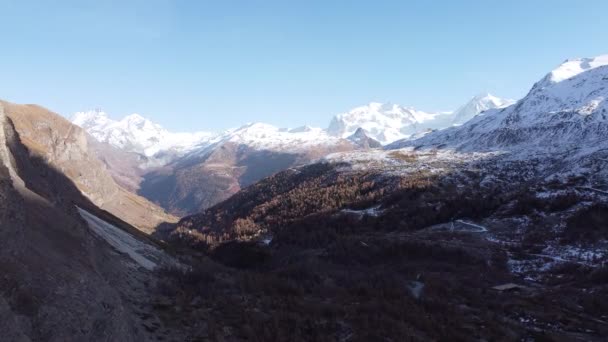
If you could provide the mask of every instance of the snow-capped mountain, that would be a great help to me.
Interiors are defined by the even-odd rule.
[[[98,110],[79,112],[73,116],[72,122],[83,128],[98,141],[107,143],[124,151],[140,153],[155,160],[149,165],[160,165],[171,161],[175,157],[192,152],[199,155],[204,154],[216,145],[228,142],[236,143],[260,150],[283,151],[292,153],[320,146],[339,145],[356,133],[359,128],[363,129],[366,137],[385,144],[401,139],[421,136],[430,130],[446,128],[454,124],[460,124],[485,110],[502,107],[514,101],[499,98],[489,94],[485,94],[474,98],[455,112],[430,113],[394,104],[373,103],[355,108],[348,112],[336,115],[332,120],[327,130],[308,126],[303,126],[291,129],[281,128],[261,123],[252,123],[220,133],[199,132],[193,133],[179,133],[169,132],[161,126],[137,114],[132,114],[118,121],[110,119],[105,112]]]
[[[421,146],[441,145],[463,150],[475,151],[486,150],[509,150],[513,152],[536,150],[546,152],[600,148],[608,142],[608,55],[598,57],[568,60],[549,73],[532,87],[527,96],[507,108],[488,110],[459,127],[455,127],[432,133],[415,141],[403,141],[392,144],[389,148],[414,145]]]
[[[447,128],[455,124],[462,124],[485,110],[503,107],[513,103],[513,100],[503,99],[486,93],[474,97],[467,103],[454,112],[431,113],[417,110],[410,107],[405,107],[395,104],[372,103],[355,108],[348,112],[336,115],[332,120],[327,132],[332,135],[345,138],[355,133],[358,128],[364,129],[368,136],[386,145],[397,140],[414,137],[430,130]]]
[[[173,133],[137,114],[130,115],[119,121],[112,120],[103,111],[78,112],[73,119],[74,123],[86,129],[95,139],[127,152],[134,152],[141,154],[134,158],[132,154],[124,155],[110,149],[98,148],[101,159],[105,161],[116,180],[128,185],[142,195],[175,213],[183,213],[201,209],[214,204],[257,180],[287,168],[308,163],[332,153],[379,148],[384,144],[403,138],[414,139],[428,134],[432,130],[441,129],[453,125],[454,117],[453,113],[429,113],[391,104],[372,103],[335,116],[328,130],[307,126],[288,129],[261,123],[252,123],[219,133]],[[460,110],[462,117],[472,116],[485,109],[503,104],[504,100],[488,95],[475,98]]]
[[[486,92],[485,94],[481,94],[474,97],[468,102],[455,111],[452,116],[452,124],[456,125],[460,125],[468,121],[480,113],[492,109],[506,107],[516,102],[515,100],[499,98]]]
[[[149,157],[153,156],[159,152],[171,151],[181,153],[188,151],[201,144],[205,144],[213,135],[207,132],[185,133],[174,133],[168,131],[158,124],[154,123],[138,114],[131,114],[118,121],[110,119],[105,112],[98,110],[82,112],[75,113],[72,119],[73,123],[83,128],[97,140],[127,151],[140,153]]]
[[[320,128],[304,127],[289,130],[262,123],[253,123],[221,133],[209,140],[208,145],[196,149],[180,157],[158,170],[152,169],[144,176],[144,180],[141,184],[140,193],[145,197],[153,200],[172,212],[180,214],[195,212],[213,205],[237,192],[241,188],[282,170],[311,162],[330,153],[370,148],[372,144],[365,145],[345,139],[328,135],[326,131]]]
[[[364,129],[370,137],[384,144],[400,139],[406,138],[415,133],[428,128],[437,128],[441,126],[443,121],[448,122],[449,113],[429,113],[410,108],[405,107],[395,104],[386,104],[374,102],[364,106],[357,107],[345,113],[337,114],[332,120],[327,130],[329,134],[336,136],[345,138],[355,133],[359,127]]]
[[[321,146],[330,146],[337,145],[344,142],[341,138],[329,135],[324,129],[305,126],[292,129],[281,128],[271,125],[263,123],[249,123],[238,128],[225,131],[210,138],[207,142],[208,144],[196,150],[194,154],[203,154],[219,145],[227,143],[232,143],[238,145],[242,145],[255,150],[273,151],[282,152],[297,153]]]

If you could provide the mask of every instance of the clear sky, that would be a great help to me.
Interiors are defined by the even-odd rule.
[[[295,0],[259,1],[158,1],[154,0],[90,1],[0,0],[0,98],[19,103],[37,103],[67,116],[76,111],[100,107],[116,118],[136,111],[172,130],[219,130],[255,121],[293,127],[305,124],[326,127],[332,115],[372,101],[397,103],[428,111],[452,110],[479,92],[488,91],[498,96],[516,98],[524,96],[533,83],[566,58],[595,56],[608,53],[608,0],[415,1]]]

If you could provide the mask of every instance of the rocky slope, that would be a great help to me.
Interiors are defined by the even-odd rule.
[[[157,316],[145,284],[154,284],[156,277],[153,273],[141,267],[93,233],[79,214],[75,205],[85,208],[95,216],[129,230],[143,243],[152,243],[137,234],[137,230],[114,216],[98,208],[89,197],[83,195],[79,187],[94,190],[93,184],[75,184],[74,180],[84,181],[78,176],[67,177],[60,171],[73,172],[65,163],[78,162],[78,158],[84,158],[82,146],[76,147],[83,137],[61,118],[53,115],[38,107],[20,106],[2,102],[0,106],[0,274],[0,326],[2,330],[2,341],[58,341],[75,340],[98,341],[137,341],[158,339],[163,329],[159,326],[156,332],[148,329],[146,318]],[[56,151],[47,151],[44,139],[54,140]],[[29,124],[36,128],[39,136],[33,136]],[[179,332],[171,332],[176,336],[180,336]],[[33,115],[37,120],[29,121]],[[96,201],[104,200],[95,196]]]
[[[370,137],[368,133],[362,128],[358,128],[354,133],[346,138],[355,144],[360,148],[364,149],[375,148],[381,148],[382,144],[378,141]]]
[[[163,223],[174,219],[157,206],[123,188],[116,183],[104,165],[90,148],[86,132],[78,126],[72,124],[60,116],[36,105],[19,105],[1,101],[1,105],[5,114],[10,120],[19,136],[20,141],[27,150],[30,156],[39,163],[47,164],[72,181],[80,192],[81,192],[97,206],[107,211],[147,232],[153,232],[155,228]],[[24,178],[25,182],[32,185],[40,193],[51,193],[57,190],[53,182],[43,179],[47,176],[40,168],[32,167],[28,169],[28,176]]]

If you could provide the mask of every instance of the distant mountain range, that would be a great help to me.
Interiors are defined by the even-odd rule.
[[[131,114],[118,121],[110,119],[106,113],[98,109],[74,114],[71,122],[83,128],[96,139],[101,142],[105,142],[115,147],[131,152],[137,152],[149,157],[161,152],[171,151],[180,152],[185,152],[197,145],[208,141],[214,134],[204,132],[188,133],[177,133],[169,132],[158,124],[154,123],[138,114]]]
[[[283,226],[275,222],[304,220],[323,214],[324,220],[330,220],[341,211],[367,217],[379,217],[386,221],[390,211],[395,211],[396,224],[413,224],[402,219],[413,206],[418,209],[415,217],[419,219],[421,206],[434,202],[429,198],[446,189],[467,189],[453,199],[455,204],[438,204],[429,210],[429,216],[436,220],[442,210],[452,208],[468,198],[481,208],[501,196],[511,197],[489,205],[493,208],[483,215],[476,209],[447,214],[435,223],[447,222],[457,215],[487,217],[490,222],[499,222],[507,212],[515,216],[540,210],[549,212],[540,217],[547,220],[547,225],[522,219],[517,229],[539,230],[543,227],[555,228],[553,221],[558,217],[562,223],[577,210],[588,210],[608,193],[606,186],[608,151],[608,55],[567,60],[534,84],[528,94],[519,101],[502,100],[490,95],[478,96],[452,114],[427,114],[393,105],[371,104],[337,116],[332,123],[334,127],[341,127],[345,135],[350,134],[351,124],[339,125],[334,122],[355,122],[373,133],[379,122],[388,127],[391,119],[402,124],[401,118],[410,118],[410,122],[437,122],[441,115],[447,116],[450,127],[433,131],[416,138],[408,137],[376,149],[341,152],[328,155],[319,162],[281,172],[239,192],[225,201],[198,214],[183,218],[175,229],[179,238],[193,239],[191,231],[198,231],[206,241],[216,241],[278,235]],[[432,188],[435,182],[444,182],[422,199],[409,202],[418,192],[404,196],[416,177],[419,186]],[[575,227],[589,229],[599,222],[605,222],[605,215]],[[336,190],[338,184],[347,188],[358,182],[357,191]],[[309,201],[318,193],[323,193],[324,204]],[[358,192],[366,186],[383,188],[372,191]],[[358,128],[349,140],[364,133],[363,128]],[[599,243],[589,248],[604,248],[603,241],[592,241]],[[398,190],[403,179],[407,179],[404,190]],[[446,201],[448,195],[440,195],[438,202]],[[544,200],[557,202],[543,207]],[[481,200],[483,192],[490,197]],[[327,211],[333,205],[336,212]],[[284,216],[269,215],[279,212]]]
[[[399,139],[414,138],[433,130],[446,128],[474,116],[487,109],[500,107],[513,102],[485,94],[473,98],[455,112],[432,114],[397,105],[372,103],[335,116],[327,129],[305,126],[289,129],[262,123],[252,123],[220,133],[199,132],[195,133],[172,133],[138,114],[130,115],[119,121],[111,120],[105,112],[98,110],[76,113],[71,122],[87,130],[101,145],[92,142],[100,159],[104,161],[117,182],[151,200],[173,213],[182,214],[199,211],[227,198],[245,186],[284,169],[318,160],[331,153],[376,148]]]
[[[169,152],[185,154],[196,149],[202,149],[220,142],[234,142],[254,147],[261,150],[287,150],[302,149],[322,144],[335,144],[342,138],[347,138],[362,128],[367,136],[383,144],[391,143],[397,140],[407,138],[430,129],[442,129],[455,124],[462,124],[485,110],[503,107],[513,103],[513,100],[502,99],[489,94],[483,94],[474,97],[455,112],[429,113],[395,104],[371,103],[337,115],[332,119],[328,128],[324,129],[305,126],[289,129],[261,123],[252,123],[220,133],[201,132],[189,133],[179,133],[169,132],[161,126],[137,114],[132,114],[118,121],[110,119],[106,113],[100,110],[94,110],[75,113],[72,119],[73,123],[83,128],[99,141],[127,151],[141,153],[148,157],[165,154]]]

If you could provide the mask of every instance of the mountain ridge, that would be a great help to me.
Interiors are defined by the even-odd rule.
[[[110,119],[107,113],[100,110],[95,110],[75,113],[71,119],[73,123],[83,128],[99,141],[130,152],[142,153],[148,158],[171,153],[182,155],[198,149],[204,149],[215,143],[228,141],[246,144],[261,149],[281,149],[281,145],[293,149],[308,144],[335,143],[338,139],[347,138],[356,132],[357,128],[362,128],[370,138],[385,144],[431,129],[440,129],[464,122],[482,111],[503,106],[513,101],[499,98],[487,93],[482,96],[476,96],[453,112],[429,113],[396,104],[371,102],[367,105],[357,107],[347,112],[335,115],[327,129],[305,126],[290,129],[259,122],[248,123],[241,126],[218,133],[205,132],[183,133],[170,132],[159,125],[138,114],[131,114],[118,121]]]
[[[74,114],[70,121],[75,124],[83,128],[97,140],[131,152],[137,152],[149,157],[151,157],[160,152],[174,151],[179,152],[183,152],[193,148],[198,144],[205,143],[213,134],[206,132],[183,133],[179,132],[170,132],[162,127],[137,113],[131,114],[118,121],[110,119],[107,113],[100,110],[91,110],[93,111],[78,112]]]
[[[539,151],[546,152],[564,150],[565,146],[576,149],[587,148],[593,150],[596,142],[604,141],[608,135],[608,90],[606,86],[608,79],[608,54],[600,57],[568,60],[550,72],[533,86],[525,97],[508,107],[486,111],[463,125],[432,133],[413,141],[402,140],[387,146],[388,150],[408,146],[441,146],[466,151],[507,150],[525,156],[528,151]]]

